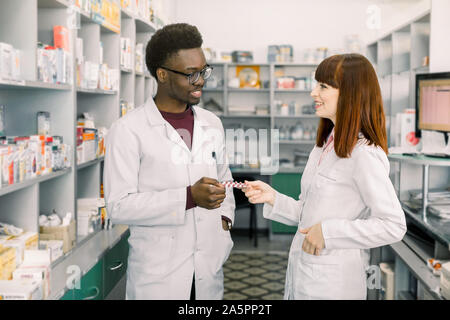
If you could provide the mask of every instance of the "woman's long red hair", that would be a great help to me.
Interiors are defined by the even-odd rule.
[[[349,157],[358,140],[360,131],[371,145],[379,146],[388,154],[384,111],[381,92],[376,73],[370,62],[363,56],[359,54],[343,54],[329,57],[322,61],[315,72],[315,79],[319,82],[325,83],[339,90],[339,94],[334,135],[334,148],[337,155],[342,158]],[[322,147],[334,126],[330,119],[320,118],[316,141],[317,146]]]

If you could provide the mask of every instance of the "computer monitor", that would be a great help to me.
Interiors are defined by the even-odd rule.
[[[450,132],[450,72],[439,73],[416,74],[416,137],[421,137],[421,130],[429,130],[443,132]]]

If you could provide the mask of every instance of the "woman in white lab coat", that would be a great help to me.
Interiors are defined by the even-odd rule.
[[[301,179],[301,193],[298,200],[279,193],[261,181],[247,182],[245,193],[251,203],[264,203],[263,216],[269,219],[289,225],[297,225],[298,229],[291,245],[285,287],[285,299],[366,299],[366,270],[369,262],[369,249],[397,242],[402,239],[406,231],[405,217],[389,176],[389,163],[387,157],[387,140],[381,92],[375,71],[369,61],[360,54],[345,54],[328,57],[318,67],[315,74],[317,85],[311,94],[315,101],[316,114],[321,117],[315,146],[310,155]]]

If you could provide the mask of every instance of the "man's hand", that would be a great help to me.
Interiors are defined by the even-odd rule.
[[[226,196],[225,191],[225,187],[219,183],[216,179],[209,178],[207,177],[203,177],[192,186],[191,187],[191,191],[192,197],[197,206],[202,207],[208,209],[215,209],[219,208],[221,204],[224,200]]]
[[[299,230],[300,233],[305,234],[305,238],[303,242],[302,248],[305,252],[310,254],[319,256],[321,251],[325,246],[325,242],[323,236],[321,225],[321,223],[318,223],[309,228]]]

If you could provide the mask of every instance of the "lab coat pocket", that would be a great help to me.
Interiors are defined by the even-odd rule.
[[[325,188],[338,182],[338,179],[328,173],[323,173],[319,172],[315,180],[315,185],[317,190],[320,191],[320,190]]]
[[[309,285],[304,286],[302,294],[307,294],[305,295],[312,299],[336,299],[337,293],[342,286],[343,281],[342,268],[342,262],[339,256],[330,256],[332,255],[318,256],[312,255],[302,251],[301,254],[301,261],[303,269],[309,270],[310,278]]]
[[[129,239],[130,245],[130,255],[134,255],[131,258],[137,262],[146,274],[155,275],[160,275],[166,273],[170,266],[171,257],[173,246],[174,246],[175,236],[172,230],[161,229],[157,228],[134,228]]]

